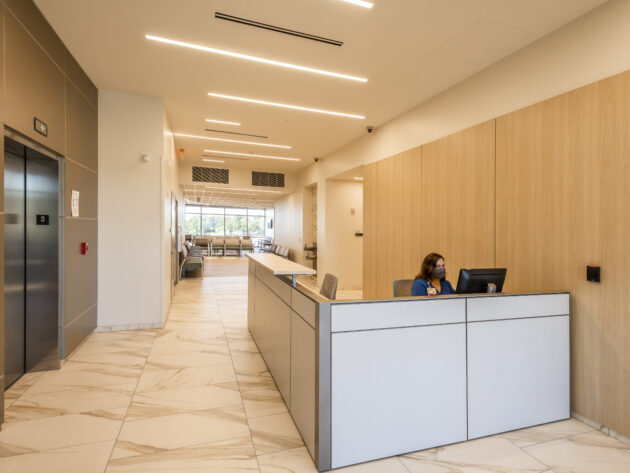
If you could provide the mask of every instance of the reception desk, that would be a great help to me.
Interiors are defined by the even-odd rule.
[[[291,274],[274,275],[275,259],[262,260],[251,254],[249,265],[249,289],[248,322],[249,328],[319,471],[463,441],[563,419],[570,418],[570,310],[568,293],[510,294],[403,298],[384,300],[329,301],[298,284],[293,286]]]

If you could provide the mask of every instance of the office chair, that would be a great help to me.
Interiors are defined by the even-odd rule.
[[[337,277],[329,273],[326,273],[324,279],[320,292],[320,294],[328,299],[332,300],[336,300],[336,294],[338,281]]]
[[[414,281],[413,279],[403,279],[399,280],[393,280],[393,289],[394,297],[408,297],[412,295],[412,288]]]

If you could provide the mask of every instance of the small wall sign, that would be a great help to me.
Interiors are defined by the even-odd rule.
[[[34,127],[35,131],[42,135],[46,137],[48,136],[48,125],[36,117],[34,117]]]
[[[36,217],[36,224],[39,225],[49,225],[49,215],[45,215],[39,214]]]
[[[79,217],[79,191],[73,190],[72,189],[71,200],[71,216],[74,217]]]

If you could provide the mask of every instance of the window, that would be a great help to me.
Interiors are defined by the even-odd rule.
[[[187,205],[185,222],[186,234],[208,236],[237,236],[248,235],[255,238],[273,237],[273,209],[228,208],[193,205]]]
[[[247,216],[239,216],[225,215],[225,235],[231,235],[238,236],[247,234]]]
[[[201,235],[201,229],[200,214],[191,214],[187,213],[185,217],[185,233],[188,235]]]
[[[248,216],[248,230],[249,234],[253,237],[265,237],[265,230],[264,226],[265,224],[264,220],[265,220],[264,216]]]
[[[224,215],[206,215],[205,213],[202,217],[202,227],[203,235],[210,235],[215,236],[220,235],[224,235]]]

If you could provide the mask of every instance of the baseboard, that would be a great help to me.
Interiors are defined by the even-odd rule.
[[[156,329],[160,329],[164,328],[164,322],[160,322],[156,323],[132,324],[122,325],[102,326],[98,326],[93,332],[105,332],[120,331],[141,330]]]
[[[586,424],[603,433],[624,443],[630,445],[630,437],[625,436],[599,423],[579,414],[575,412],[571,412],[571,416],[577,420]]]

